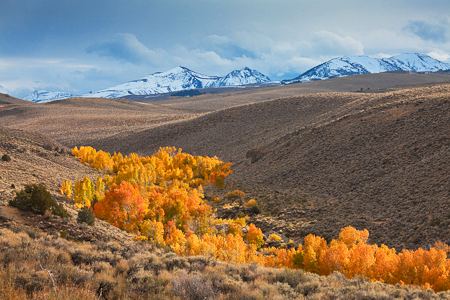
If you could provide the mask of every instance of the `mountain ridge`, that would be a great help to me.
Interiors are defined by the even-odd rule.
[[[292,79],[282,81],[282,84],[286,84],[328,79],[337,77],[388,72],[434,72],[450,70],[450,64],[444,63],[425,54],[419,53],[405,53],[385,58],[375,58],[363,55],[359,56],[346,56],[334,58],[312,68]]]
[[[245,67],[239,70],[234,70],[223,77],[219,76],[212,76],[199,73],[182,66],[179,66],[164,72],[157,72],[146,76],[140,79],[131,81],[89,94],[82,95],[82,97],[122,98],[128,96],[135,96],[139,95],[143,96],[161,94],[196,89],[226,87],[236,87],[255,84],[262,84],[270,82],[270,78],[256,70]]]
[[[42,103],[74,97],[89,98],[107,98],[111,99],[131,97],[150,96],[179,93],[190,95],[195,95],[195,90],[210,88],[225,88],[232,87],[255,86],[263,84],[274,83],[269,77],[256,70],[247,67],[229,72],[224,76],[214,76],[202,74],[181,65],[164,72],[156,72],[136,80],[130,81],[87,94],[77,95],[64,91],[57,91],[37,90],[23,99],[38,103]],[[385,58],[376,58],[364,55],[356,56],[347,56],[337,57],[322,63],[291,79],[280,81],[283,84],[297,83],[366,74],[372,74],[390,72],[410,72],[414,73],[427,72],[450,71],[450,64],[442,62],[423,53],[405,53]]]

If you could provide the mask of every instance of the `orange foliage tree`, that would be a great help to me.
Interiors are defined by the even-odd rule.
[[[139,189],[135,186],[127,182],[123,182],[118,185],[112,186],[109,191],[106,192],[103,200],[98,202],[94,206],[94,212],[97,217],[107,221],[115,226],[130,232],[138,232],[139,226],[143,221],[148,209],[148,202],[140,193]]]

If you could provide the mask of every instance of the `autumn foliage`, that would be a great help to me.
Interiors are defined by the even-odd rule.
[[[204,199],[203,186],[212,184],[222,187],[227,176],[231,174],[231,164],[223,162],[215,157],[193,156],[173,147],[162,148],[152,156],[112,154],[89,147],[73,148],[73,154],[81,161],[99,170],[104,171],[105,175],[94,180],[86,177],[74,183],[64,180],[60,191],[73,201],[77,207],[92,207],[97,217],[136,235],[136,239],[146,240],[161,246],[168,246],[179,255],[202,255],[225,261],[236,263],[258,263],[265,266],[276,267],[299,268],[325,276],[337,270],[349,278],[360,276],[373,280],[394,284],[412,284],[440,291],[450,289],[450,259],[447,258],[449,247],[442,243],[429,249],[403,250],[399,252],[384,245],[368,244],[369,232],[349,227],[342,228],[338,238],[328,242],[321,237],[310,234],[305,237],[302,244],[290,247],[283,245],[281,237],[273,234],[266,240],[263,231],[253,224],[247,225],[246,218],[232,219],[219,219],[215,217],[212,208]],[[237,190],[227,194],[228,198],[239,198],[245,196],[243,192]],[[269,247],[276,241],[281,247]],[[255,200],[247,204],[257,205]]]
[[[148,201],[142,197],[138,188],[125,181],[118,185],[114,185],[106,192],[103,200],[95,203],[94,210],[95,215],[99,218],[107,221],[115,226],[123,229],[127,231],[134,232],[138,231],[139,226],[143,221],[148,209]]]

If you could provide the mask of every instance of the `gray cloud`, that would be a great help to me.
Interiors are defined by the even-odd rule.
[[[422,39],[427,41],[431,41],[441,43],[447,42],[449,38],[450,24],[448,21],[443,21],[439,23],[431,23],[426,21],[414,20],[416,21],[411,21],[403,28],[407,31],[417,36]]]
[[[225,58],[230,59],[241,57],[257,58],[257,54],[251,50],[247,49],[233,41],[233,40],[225,36],[213,34],[206,37],[205,42],[203,46],[204,48],[215,52],[221,56]]]
[[[140,42],[135,35],[128,33],[124,33],[116,35],[116,37],[110,40],[99,43],[94,44],[86,48],[86,53],[93,53],[102,56],[110,57],[115,59],[132,63],[136,64],[141,63],[148,63],[156,60],[159,56],[158,52],[150,49]]]

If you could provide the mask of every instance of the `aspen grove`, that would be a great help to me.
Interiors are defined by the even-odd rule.
[[[311,234],[307,235],[301,244],[295,246],[271,247],[267,245],[263,231],[253,224],[247,224],[247,218],[229,219],[220,219],[215,216],[212,208],[205,199],[203,187],[209,185],[224,186],[225,178],[232,174],[231,163],[224,162],[216,157],[194,156],[173,147],[166,147],[149,156],[141,156],[134,153],[127,155],[98,151],[91,147],[73,148],[72,153],[82,162],[98,170],[103,171],[104,175],[97,178],[83,178],[74,182],[66,180],[61,183],[61,193],[71,200],[77,208],[88,207],[92,209],[95,216],[135,235],[137,240],[144,240],[162,246],[169,247],[179,255],[202,255],[233,263],[257,263],[267,267],[297,268],[323,275],[338,271],[350,278],[361,276],[371,280],[392,284],[410,284],[441,291],[450,289],[450,271],[449,246],[443,243],[437,243],[428,249],[407,250],[397,251],[384,245],[368,244],[369,232],[365,230],[358,230],[350,226],[342,229],[338,237],[328,242],[324,238]],[[268,239],[279,240],[278,236],[271,234]]]

